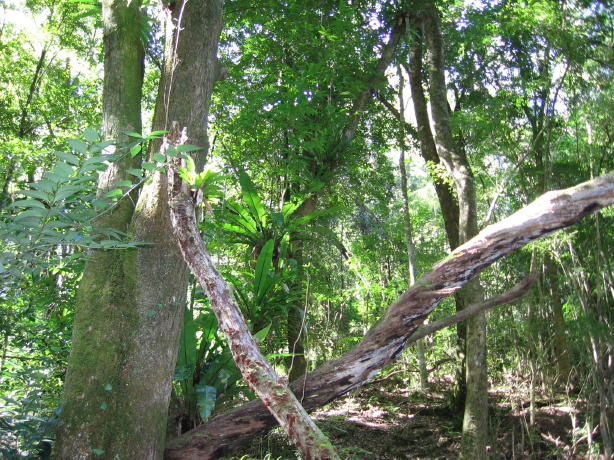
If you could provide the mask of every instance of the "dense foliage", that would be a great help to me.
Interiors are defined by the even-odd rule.
[[[228,76],[216,86],[210,120],[211,148],[207,170],[198,176],[189,160],[185,173],[203,193],[202,233],[264,350],[279,370],[310,369],[350,349],[380,317],[383,310],[407,288],[408,256],[398,160],[400,149],[407,149],[409,207],[418,271],[423,272],[449,251],[433,180],[447,181],[446,173],[421,158],[417,141],[399,121],[398,84],[417,31],[408,28],[385,81],[376,81],[371,100],[355,114],[355,99],[372,83],[375,67],[386,42],[391,18],[409,2],[349,1],[291,2],[227,0],[219,59],[228,67]],[[142,242],[96,225],[96,217],[130,194],[167,160],[159,154],[131,170],[132,179],[102,196],[95,191],[98,173],[123,156],[137,157],[160,132],[142,138],[136,133],[110,157],[103,153],[113,142],[98,138],[101,121],[101,36],[99,10],[95,2],[37,1],[1,4],[0,45],[0,280],[0,453],[7,458],[34,457],[52,444],[70,346],[76,291],[89,250],[128,251]],[[613,10],[607,2],[538,0],[531,2],[441,1],[448,94],[455,143],[467,156],[476,178],[480,225],[493,223],[549,190],[570,186],[614,169]],[[611,414],[614,342],[614,277],[610,254],[614,253],[614,210],[609,208],[496,264],[481,277],[487,296],[503,292],[530,270],[540,276],[531,294],[515,305],[488,313],[489,384],[504,388],[516,405],[528,397],[533,408],[539,387],[550,397],[568,400],[575,430],[565,442],[579,453],[603,451],[604,413]],[[168,432],[178,434],[206,421],[213,413],[253,396],[238,374],[203,292],[191,283],[179,348]],[[402,371],[398,384],[418,386],[413,373],[423,358],[430,369],[429,382],[442,384],[450,394],[457,342],[456,332],[450,327],[425,339],[425,357],[411,349],[390,372]],[[147,50],[145,111],[152,111],[162,41],[154,5],[147,5],[143,37]],[[452,298],[443,303],[430,319],[439,319],[454,312]],[[408,88],[401,103],[411,108]],[[349,128],[356,129],[349,143],[346,139]]]

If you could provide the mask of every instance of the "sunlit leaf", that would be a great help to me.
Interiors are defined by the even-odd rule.
[[[88,145],[82,141],[78,139],[67,139],[67,142],[71,147],[74,150],[81,153],[87,153],[88,149]]]

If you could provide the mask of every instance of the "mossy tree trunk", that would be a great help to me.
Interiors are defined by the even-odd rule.
[[[59,459],[120,458],[161,459],[165,441],[166,419],[187,287],[187,270],[172,235],[168,214],[165,179],[156,174],[141,190],[135,208],[130,199],[125,199],[112,214],[98,224],[129,232],[134,240],[148,242],[147,246],[131,251],[95,251],[87,265],[79,291],[77,310],[73,333],[73,344],[54,456]],[[161,79],[153,129],[167,129],[167,119],[179,120],[191,134],[190,143],[204,148],[195,154],[199,164],[203,164],[208,144],[206,125],[211,92],[218,70],[216,55],[221,23],[222,0],[198,1],[164,4],[166,35],[165,65]],[[105,75],[104,100],[105,136],[121,139],[121,132],[140,131],[140,109],[143,53],[140,37],[140,2],[103,2],[105,37]],[[119,163],[99,182],[100,189],[105,190],[121,179],[129,164]]]
[[[73,327],[73,346],[65,383],[64,397],[56,440],[55,455],[57,459],[72,459],[91,458],[106,452],[120,452],[117,446],[134,436],[133,430],[136,425],[132,420],[131,402],[122,395],[128,389],[120,375],[129,358],[130,337],[138,323],[133,290],[134,274],[126,252],[106,251],[94,251],[86,266],[77,296],[77,310]],[[119,2],[103,1],[104,80],[103,89],[103,136],[121,142],[126,140],[122,133],[129,131],[141,132],[141,91],[143,76],[143,50],[139,34],[141,2]],[[110,227],[123,232],[127,231],[134,208],[131,200],[125,199],[95,223],[102,227]],[[125,178],[125,170],[128,166],[125,161],[110,166],[99,180],[99,193],[103,193]]]
[[[423,35],[420,18],[414,16],[412,23],[414,38],[410,46],[409,63],[402,63],[408,73],[411,91],[421,155],[425,161],[432,166],[431,176],[437,194],[444,222],[444,226],[450,250],[454,250],[459,244],[459,205],[455,192],[451,189],[446,172],[437,151],[437,147],[432,130],[423,84]],[[457,353],[458,363],[456,367],[455,384],[453,392],[453,408],[458,412],[463,411],[466,396],[465,358],[466,352],[466,324],[462,322],[457,324]],[[460,292],[456,292],[454,296],[457,313],[462,311],[465,305],[465,300]]]

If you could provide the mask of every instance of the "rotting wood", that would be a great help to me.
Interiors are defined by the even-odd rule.
[[[305,376],[292,383],[291,388],[300,399],[305,409],[312,410],[362,385],[393,360],[402,351],[410,337],[442,299],[456,291],[469,280],[497,260],[532,241],[573,224],[587,215],[614,203],[614,171],[606,175],[570,188],[546,193],[527,206],[498,223],[487,227],[436,265],[389,307],[386,314],[367,334],[359,344],[337,359],[327,362]],[[165,452],[166,459],[213,459],[232,451],[273,426],[274,421],[260,401],[256,400],[219,416],[170,442]]]

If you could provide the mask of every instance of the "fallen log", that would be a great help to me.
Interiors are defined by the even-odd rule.
[[[291,388],[307,410],[313,410],[362,385],[398,356],[429,313],[447,296],[453,293],[495,261],[534,240],[571,225],[587,215],[614,203],[614,172],[570,188],[546,193],[527,206],[498,223],[487,227],[476,236],[458,248],[424,275],[389,307],[384,317],[370,329],[361,342],[342,356],[326,363],[292,383]],[[220,415],[169,443],[165,452],[166,459],[212,459],[228,453],[243,445],[255,436],[274,426],[275,421],[260,400],[255,400],[230,412]]]

